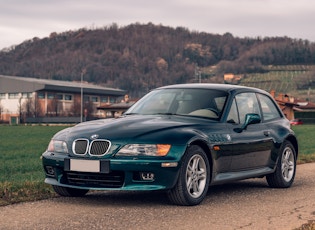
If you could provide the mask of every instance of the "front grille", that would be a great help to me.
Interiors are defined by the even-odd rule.
[[[83,155],[87,153],[88,149],[88,140],[86,139],[78,139],[73,142],[73,150],[74,154],[81,155]]]
[[[109,149],[110,147],[110,142],[106,140],[95,140],[91,142],[91,147],[90,145],[89,153],[90,155],[94,155],[98,156],[105,155]]]
[[[117,188],[121,187],[124,183],[124,173],[120,171],[116,171],[108,174],[95,173],[75,172],[65,172],[66,177],[68,182],[68,184],[73,185],[85,187],[106,188]]]
[[[102,156],[106,154],[109,150],[111,146],[111,145],[110,141],[106,140],[99,139],[91,141],[90,143],[88,139],[77,139],[73,142],[72,149],[74,154],[79,155],[84,155],[88,153],[93,156]]]

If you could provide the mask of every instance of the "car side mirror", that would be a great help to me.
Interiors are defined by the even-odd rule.
[[[245,121],[241,128],[235,128],[234,131],[238,133],[240,133],[244,130],[246,130],[247,126],[251,124],[256,124],[261,122],[261,119],[259,115],[257,114],[251,113],[247,113],[245,117]]]

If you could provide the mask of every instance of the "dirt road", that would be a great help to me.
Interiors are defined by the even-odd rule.
[[[310,164],[298,165],[296,179],[292,187],[288,189],[272,189],[268,187],[265,179],[248,180],[226,185],[211,187],[205,200],[201,205],[192,207],[183,207],[170,205],[162,192],[104,192],[90,193],[84,198],[58,198],[47,200],[0,207],[0,229],[131,229],[240,229],[294,229],[311,220],[315,220],[315,163]]]

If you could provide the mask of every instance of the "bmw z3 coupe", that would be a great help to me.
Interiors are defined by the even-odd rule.
[[[64,196],[83,196],[90,190],[135,190],[139,191],[158,190],[164,190],[171,202],[178,205],[197,205],[203,201],[210,186],[248,178],[265,177],[269,186],[275,188],[287,188],[291,186],[295,177],[298,152],[298,144],[296,136],[290,128],[290,124],[270,94],[260,89],[226,84],[180,84],[161,87],[151,91],[126,111],[121,117],[85,122],[63,130],[54,135],[49,144],[47,149],[42,155],[42,161],[46,177],[45,182],[51,185],[57,194]]]

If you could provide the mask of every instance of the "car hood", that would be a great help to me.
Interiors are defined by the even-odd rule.
[[[174,138],[175,133],[182,133],[183,129],[186,129],[186,132],[191,132],[195,129],[196,131],[203,123],[203,125],[215,122],[207,119],[194,118],[190,117],[184,117],[169,115],[147,115],[143,116],[137,115],[131,115],[113,119],[105,119],[81,123],[71,128],[65,130],[56,135],[56,139],[64,139],[73,140],[79,138],[84,138],[91,139],[93,135],[99,139],[118,140],[122,140],[125,142],[134,139],[142,140],[155,139],[166,139],[170,137]]]

